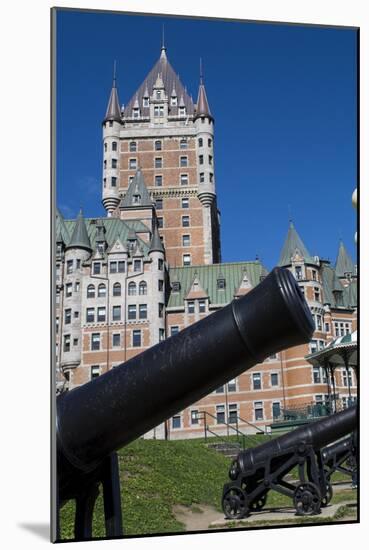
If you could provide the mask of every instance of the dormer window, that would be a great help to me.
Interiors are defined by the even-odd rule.
[[[138,119],[139,117],[139,108],[134,108],[133,111],[133,118]]]
[[[157,90],[156,93],[156,97],[157,99],[161,99],[161,90]]]
[[[226,282],[224,278],[223,277],[219,277],[217,280],[217,289],[220,290],[224,290],[226,287]]]
[[[177,98],[176,96],[172,96],[171,99],[171,106],[177,106]]]
[[[181,285],[179,281],[176,281],[172,283],[172,291],[175,292],[179,292],[181,289]]]
[[[185,116],[186,114],[186,107],[179,107],[178,112],[179,110],[179,115],[181,116]]]
[[[143,107],[145,108],[149,107],[149,98],[145,97],[143,99]]]
[[[133,204],[140,204],[141,202],[141,195],[137,194],[136,194],[134,195],[133,196]]]

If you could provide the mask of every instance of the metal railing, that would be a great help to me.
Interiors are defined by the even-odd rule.
[[[333,414],[340,411],[354,403],[354,398],[348,399],[345,401],[341,398],[337,398],[334,400],[327,400],[320,403],[312,402],[307,403],[301,406],[294,406],[286,408],[282,408],[279,416],[273,416],[273,422],[276,423],[280,422],[312,420]]]

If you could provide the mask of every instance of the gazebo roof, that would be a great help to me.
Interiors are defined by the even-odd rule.
[[[345,355],[346,355],[349,367],[357,367],[357,331],[337,338],[331,342],[324,348],[312,354],[305,356],[305,359],[314,366],[322,365],[326,362],[335,367],[345,367]]]

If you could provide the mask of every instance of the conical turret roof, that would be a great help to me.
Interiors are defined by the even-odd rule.
[[[150,245],[149,253],[153,252],[155,251],[164,253],[165,252],[164,247],[159,234],[157,223],[155,223],[154,226],[153,233]]]
[[[138,168],[135,175],[128,188],[127,192],[125,196],[121,201],[120,208],[129,207],[138,207],[152,206],[152,202],[151,198],[144,181],[143,175],[140,168]],[[140,199],[137,202],[137,197]]]
[[[346,273],[350,273],[355,274],[355,269],[354,264],[345,247],[341,239],[338,254],[336,262],[336,275],[339,277],[344,277]]]
[[[121,112],[119,100],[118,95],[118,91],[116,85],[116,78],[114,74],[112,87],[108,104],[105,116],[103,122],[110,121],[114,121],[121,122]]]
[[[194,119],[205,116],[213,120],[210,110],[207,98],[205,87],[201,79],[199,89],[197,103],[195,116]]]
[[[69,244],[68,242],[67,248],[82,248],[91,251],[92,249],[85,222],[82,211],[81,209],[76,220],[72,235]]]
[[[303,242],[297,232],[292,221],[290,223],[286,239],[281,252],[280,258],[278,264],[280,266],[285,266],[291,264],[291,257],[295,254],[296,249],[300,252],[302,256],[305,261],[311,261],[311,256]]]

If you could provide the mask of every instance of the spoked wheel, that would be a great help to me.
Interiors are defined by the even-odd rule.
[[[265,505],[267,500],[267,493],[265,493],[254,499],[256,500],[251,501],[249,506],[250,510],[250,511],[255,512],[261,511]]]
[[[224,513],[227,519],[240,519],[246,516],[248,511],[247,503],[247,499],[245,493],[238,487],[232,487],[227,490],[223,497],[222,505]]]
[[[332,485],[329,483],[327,483],[326,490],[326,494],[321,500],[321,505],[322,507],[326,507],[332,499],[333,493]]]
[[[293,500],[297,515],[305,516],[319,514],[321,506],[321,496],[319,488],[314,484],[310,482],[306,482],[300,484],[296,487]]]

